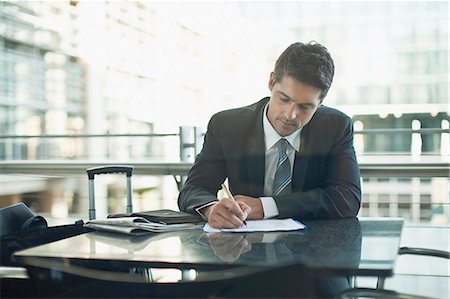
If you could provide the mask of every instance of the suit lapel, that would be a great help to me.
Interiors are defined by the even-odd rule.
[[[310,138],[309,133],[308,126],[305,126],[302,130],[300,140],[300,147],[299,152],[296,152],[295,157],[293,170],[292,185],[292,192],[298,192],[303,190],[305,180],[306,176],[306,171],[308,166],[309,158],[308,160],[309,154],[308,156],[309,148],[309,140]]]
[[[244,157],[245,161],[244,164],[247,170],[249,194],[251,196],[262,196],[264,192],[265,158],[265,146],[263,126],[262,121],[264,105],[263,104],[255,111],[256,115],[253,125],[253,129],[249,131],[248,137],[249,139],[247,144],[246,153]]]
[[[246,158],[246,166],[248,170],[248,175],[249,189],[250,195],[257,196],[262,196],[264,193],[264,184],[265,162],[265,152],[264,150],[265,146],[263,138],[254,138],[250,143],[249,141],[250,150]]]

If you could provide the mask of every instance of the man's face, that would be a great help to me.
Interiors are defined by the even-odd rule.
[[[269,121],[273,127],[280,136],[288,136],[298,129],[304,127],[311,119],[322,101],[319,98],[321,94],[321,90],[315,87],[306,84],[286,75],[277,83],[273,83],[273,73],[271,73],[269,83],[269,88],[271,92],[271,97],[267,113]]]

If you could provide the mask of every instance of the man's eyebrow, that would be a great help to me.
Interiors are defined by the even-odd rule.
[[[278,91],[279,94],[289,99],[290,100],[292,100],[288,95],[281,91]]]
[[[315,107],[316,106],[313,100],[309,101],[311,102],[301,103],[298,104],[298,105],[311,107]],[[286,94],[282,91],[277,91],[279,94],[291,101],[293,101],[293,99],[292,99]]]

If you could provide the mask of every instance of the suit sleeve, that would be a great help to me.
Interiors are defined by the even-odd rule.
[[[338,218],[355,217],[360,209],[361,199],[360,174],[353,145],[353,128],[351,119],[347,117],[341,124],[334,139],[330,152],[326,159],[324,180],[321,184],[320,188],[274,197],[279,210],[278,218],[295,217],[302,219],[321,219]]]
[[[179,210],[191,213],[195,213],[195,208],[199,207],[213,201],[217,201],[217,193],[226,176],[226,168],[224,156],[219,141],[219,132],[220,118],[216,113],[211,119],[205,136],[202,150],[196,158],[195,162],[188,174],[188,179],[180,191],[178,199]]]

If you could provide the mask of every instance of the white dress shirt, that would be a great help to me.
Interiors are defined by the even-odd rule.
[[[267,114],[268,104],[264,107],[263,126],[266,150],[265,153],[265,169],[264,192],[265,197],[259,197],[261,198],[264,214],[264,218],[271,218],[277,216],[279,213],[275,200],[269,195],[272,195],[273,183],[277,166],[278,154],[278,150],[275,145],[280,139],[285,138],[288,142],[290,146],[287,147],[286,153],[290,162],[291,172],[292,174],[296,150],[298,153],[300,146],[300,138],[301,128],[297,130],[290,135],[283,137],[277,133],[269,121]]]

